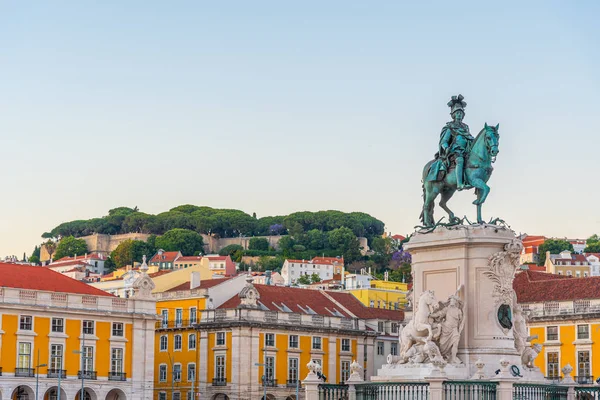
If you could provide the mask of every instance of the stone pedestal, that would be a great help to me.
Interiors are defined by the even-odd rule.
[[[444,301],[459,290],[458,295],[465,303],[464,314],[465,324],[459,344],[458,356],[465,364],[468,370],[468,376],[472,376],[476,371],[474,364],[480,358],[485,364],[485,376],[493,377],[500,366],[498,361],[502,358],[508,360],[511,365],[520,365],[520,359],[515,349],[512,328],[503,327],[499,322],[498,311],[501,304],[509,304],[512,313],[512,274],[517,266],[508,260],[513,253],[519,253],[521,244],[516,239],[514,232],[507,228],[491,225],[472,225],[448,228],[440,227],[429,233],[415,233],[404,247],[412,256],[413,274],[413,300],[417,301],[423,291],[433,290],[437,299]],[[500,260],[500,266],[493,270],[489,259],[493,257]]]
[[[421,381],[435,376],[440,374],[436,372],[436,367],[430,363],[426,364],[384,364],[377,372],[377,376],[371,377],[371,381]],[[461,380],[465,380],[469,378],[469,368],[465,365],[446,365],[443,371],[443,375],[444,379]]]

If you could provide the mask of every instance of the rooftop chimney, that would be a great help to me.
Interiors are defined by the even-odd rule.
[[[196,272],[198,271],[194,272],[191,272],[190,277],[190,290],[197,288],[201,285],[201,281],[200,272]]]

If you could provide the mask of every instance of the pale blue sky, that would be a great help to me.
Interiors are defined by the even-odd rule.
[[[104,1],[99,4],[77,1],[34,2],[0,1],[0,165],[2,188],[0,199],[0,255],[29,253],[43,232],[64,221],[104,215],[108,209],[126,204],[154,214],[185,203],[240,209],[263,216],[303,210],[335,209],[367,212],[384,221],[391,232],[408,233],[418,222],[421,204],[421,169],[436,151],[439,131],[449,117],[446,104],[451,95],[462,93],[468,104],[465,120],[476,134],[485,123],[500,123],[501,145],[484,214],[503,217],[517,232],[580,237],[600,232],[599,138],[600,80],[600,3],[592,1],[444,2],[275,1],[203,2]],[[449,203],[459,215],[474,216],[473,193],[460,193]]]

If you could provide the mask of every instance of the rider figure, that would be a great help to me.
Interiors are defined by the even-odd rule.
[[[455,164],[456,179],[458,191],[469,188],[468,184],[464,178],[464,162],[474,138],[470,133],[468,125],[462,122],[464,115],[464,111],[466,104],[462,95],[453,96],[448,105],[451,109],[452,122],[448,122],[442,130],[440,135],[439,150],[439,156],[442,160],[446,170],[450,169],[451,164]]]

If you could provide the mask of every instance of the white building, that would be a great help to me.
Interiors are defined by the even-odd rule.
[[[62,267],[69,267],[68,270],[78,266],[83,266],[91,272],[102,275],[106,273],[104,265],[107,258],[106,255],[99,253],[87,253],[84,255],[69,257],[64,257],[58,260],[52,262],[47,266],[58,272],[64,272],[59,269]]]
[[[360,274],[347,274],[345,277],[344,282],[346,290],[365,288],[371,288],[371,281],[375,279],[371,274],[366,272],[365,269],[361,269]]]
[[[344,269],[344,262],[343,258],[329,257],[316,257],[311,260],[300,260],[286,259],[281,270],[281,275],[284,279],[285,285],[291,285],[295,283],[300,276],[305,275],[309,277],[316,273],[319,276],[320,280],[329,280],[334,278],[334,274],[338,274],[343,277]]]
[[[600,253],[586,253],[585,255],[587,260],[589,263],[591,276],[600,276]]]

